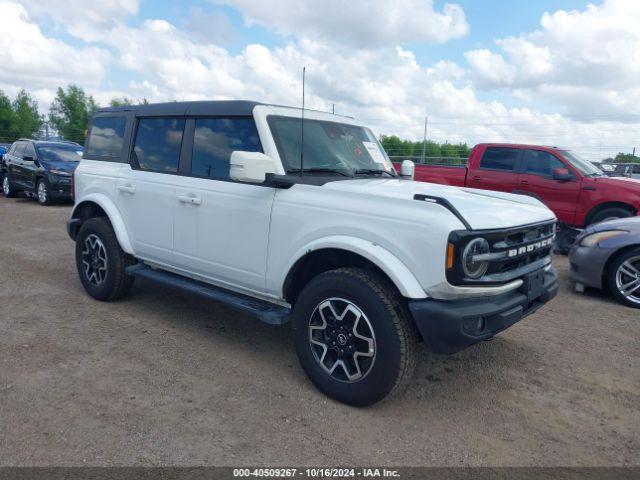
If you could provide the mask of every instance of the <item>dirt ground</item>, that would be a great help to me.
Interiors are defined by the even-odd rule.
[[[555,466],[640,465],[640,311],[619,306],[600,293],[573,294],[567,272],[567,258],[555,258],[561,274],[561,293],[550,305],[492,340],[450,357],[433,357],[423,350],[413,386],[402,396],[367,409],[350,408],[324,397],[307,381],[296,360],[289,328],[267,326],[212,302],[148,283],[137,283],[130,298],[114,303],[99,303],[84,294],[74,266],[74,245],[64,230],[70,206],[39,207],[33,200],[0,198],[0,465],[306,465]]]

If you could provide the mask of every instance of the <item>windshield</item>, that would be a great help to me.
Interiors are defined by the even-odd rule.
[[[78,162],[81,160],[83,152],[83,148],[77,145],[56,145],[54,146],[50,145],[48,146],[41,146],[37,148],[39,157],[42,160],[46,162]]]
[[[370,130],[363,127],[340,123],[310,119],[304,119],[304,144],[303,167],[305,172],[334,173],[345,176],[385,174],[395,176],[395,171],[388,157]],[[294,173],[300,170],[301,144],[301,118],[271,116],[268,121],[280,156],[288,173]]]
[[[573,167],[574,167],[585,176],[602,176],[603,172],[596,166],[592,163],[586,160],[581,158],[576,154],[569,150],[561,150],[562,155],[570,162]]]

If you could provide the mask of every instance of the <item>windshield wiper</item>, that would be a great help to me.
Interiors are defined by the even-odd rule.
[[[351,177],[348,174],[338,169],[326,167],[312,167],[314,168],[293,169],[286,171],[290,174],[294,174],[302,172],[303,173],[335,173],[347,177]]]
[[[385,170],[379,169],[356,169],[354,173],[355,175],[374,174],[386,174],[390,176],[391,177],[396,177],[392,173]]]

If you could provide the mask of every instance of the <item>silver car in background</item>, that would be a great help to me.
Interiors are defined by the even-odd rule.
[[[578,236],[569,254],[571,266],[571,276],[576,282],[576,291],[583,291],[585,286],[600,289],[608,289],[615,298],[621,303],[634,308],[640,308],[640,217],[613,220],[591,225]]]

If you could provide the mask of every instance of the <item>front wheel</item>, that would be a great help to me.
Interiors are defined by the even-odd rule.
[[[36,190],[36,197],[39,204],[44,206],[51,205],[52,202],[49,187],[45,179],[41,179],[37,181]]]
[[[615,259],[608,271],[608,283],[609,289],[618,302],[631,307],[640,308],[640,248],[625,252]]]
[[[126,273],[126,267],[134,264],[134,258],[122,251],[110,222],[104,217],[87,219],[81,227],[76,240],[76,263],[81,282],[89,295],[98,300],[106,301],[119,299],[127,295],[133,283],[133,277]]]
[[[328,396],[347,404],[357,406],[366,406],[376,403],[391,393],[402,390],[411,379],[416,361],[417,333],[402,298],[389,281],[377,273],[357,268],[343,268],[320,274],[306,285],[295,303],[293,314],[293,327],[297,354],[303,368],[316,387]]]

